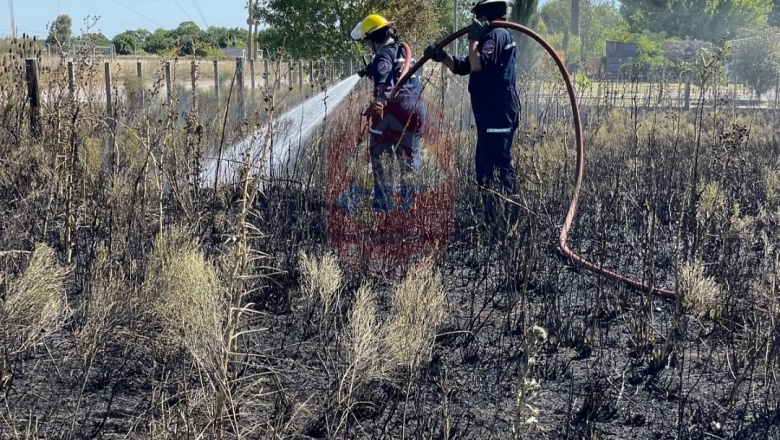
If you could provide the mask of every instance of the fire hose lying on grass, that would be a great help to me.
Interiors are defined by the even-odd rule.
[[[575,133],[576,155],[576,170],[574,191],[559,237],[559,250],[574,263],[594,272],[622,282],[633,288],[646,292],[650,292],[666,298],[675,299],[677,294],[673,291],[643,284],[637,280],[624,276],[593,263],[573,252],[568,245],[568,237],[576,212],[584,174],[584,148],[581,118],[573,85],[564,64],[551,45],[535,32],[519,24],[507,21],[498,20],[490,23],[490,27],[500,27],[515,30],[528,36],[540,44],[553,59],[557,66],[565,83],[571,106]],[[403,85],[430,57],[422,56],[413,67],[409,68],[401,77],[391,93],[391,97],[395,97]],[[455,32],[436,43],[436,48],[443,48],[459,37],[468,33],[470,25]]]

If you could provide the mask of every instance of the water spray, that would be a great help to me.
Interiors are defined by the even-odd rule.
[[[235,181],[236,172],[246,165],[254,172],[260,172],[269,177],[289,178],[295,174],[295,170],[300,166],[299,157],[300,150],[305,147],[306,143],[328,114],[347,98],[359,81],[359,76],[355,74],[331,86],[308,99],[229,147],[217,157],[206,157],[202,178],[206,181],[214,181],[231,182]]]
[[[515,30],[530,37],[542,46],[554,61],[565,83],[571,106],[575,134],[576,156],[576,165],[575,184],[570,204],[559,235],[559,250],[571,261],[591,271],[622,282],[633,288],[658,295],[665,298],[676,299],[676,292],[669,290],[644,284],[639,281],[606,269],[578,255],[571,250],[568,244],[568,236],[575,216],[581,191],[584,172],[584,148],[581,117],[573,85],[564,64],[551,45],[535,32],[528,28],[516,23],[502,20],[497,20],[490,23],[490,27],[499,27]],[[399,80],[391,93],[391,97],[395,97],[403,85],[430,58],[424,55]],[[435,44],[435,48],[442,48],[446,46],[468,32],[471,26],[467,26],[447,36]]]

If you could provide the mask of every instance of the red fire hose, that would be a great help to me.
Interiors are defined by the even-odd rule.
[[[559,235],[559,250],[573,262],[589,270],[622,282],[633,288],[646,292],[651,292],[666,298],[675,299],[676,295],[674,291],[646,285],[634,279],[624,276],[595,264],[576,254],[570,249],[567,242],[569,233],[577,210],[578,201],[582,186],[584,170],[584,147],[582,131],[582,123],[573,85],[564,64],[551,45],[535,32],[519,24],[507,21],[500,20],[489,23],[491,27],[501,27],[511,29],[522,33],[530,37],[541,45],[554,60],[565,83],[571,105],[574,124],[576,149],[576,167],[575,184],[571,202]],[[399,79],[390,96],[394,98],[402,86],[429,58],[424,55]],[[436,47],[442,48],[469,31],[470,25],[459,30],[436,43]]]

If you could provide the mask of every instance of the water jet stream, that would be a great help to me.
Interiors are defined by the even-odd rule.
[[[233,183],[237,181],[237,173],[245,163],[253,170],[259,170],[261,166],[266,177],[286,178],[292,176],[298,161],[298,155],[315,130],[325,119],[330,111],[338,106],[352,91],[360,79],[359,75],[353,75],[312,97],[288,111],[270,124],[265,125],[251,135],[224,149],[220,157],[216,156],[206,157],[202,178],[205,182],[214,182],[217,177],[220,182]]]

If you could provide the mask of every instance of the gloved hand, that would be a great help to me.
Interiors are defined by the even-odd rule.
[[[372,127],[379,123],[382,119],[384,115],[384,110],[385,102],[381,101],[373,101],[365,111],[363,115],[369,117],[370,127]]]
[[[424,51],[424,55],[434,62],[442,62],[447,58],[448,54],[443,48],[439,47],[434,44],[426,47]]]
[[[489,26],[489,22],[485,17],[479,18],[475,17],[469,30],[468,35],[468,40],[474,40],[478,41],[487,31]]]
[[[360,78],[362,78],[368,75],[368,66],[364,66],[366,67],[361,68],[357,73]]]

